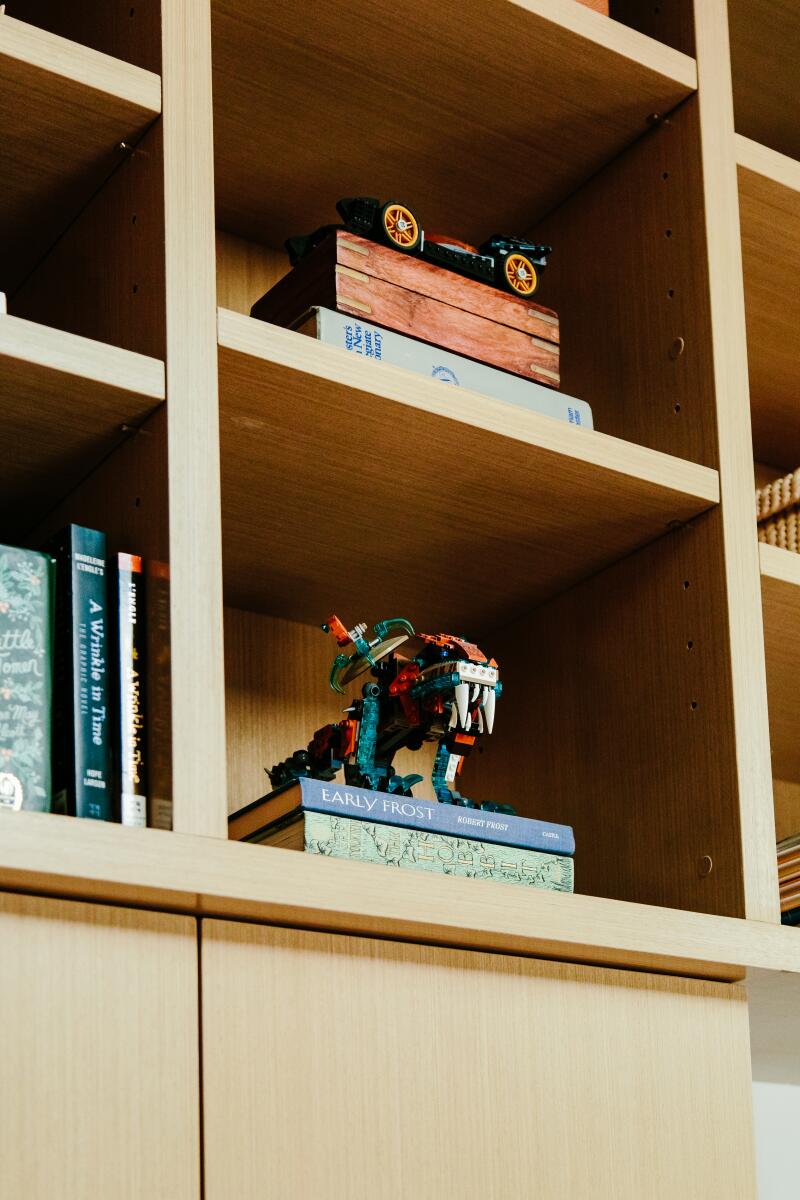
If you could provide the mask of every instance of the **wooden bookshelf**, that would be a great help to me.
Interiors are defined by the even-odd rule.
[[[800,558],[756,543],[752,459],[785,470],[800,462],[794,367],[800,182],[786,89],[795,66],[796,22],[789,0],[680,0],[647,14],[620,0],[613,21],[572,0],[445,0],[432,23],[430,4],[366,0],[356,15],[339,0],[322,0],[308,21],[294,7],[243,0],[85,0],[73,30],[57,0],[20,0],[17,17],[0,16],[0,97],[6,113],[0,228],[11,316],[0,316],[0,432],[7,448],[8,537],[73,521],[106,529],[113,545],[141,551],[169,580],[171,694],[158,711],[162,775],[175,806],[172,833],[0,810],[0,958],[13,964],[15,1014],[0,1052],[0,1088],[23,1099],[0,1132],[0,1154],[19,1194],[103,1195],[113,1177],[123,1200],[135,1200],[162,1166],[174,1200],[224,1200],[228,1161],[236,1161],[236,1192],[248,1200],[300,1160],[279,1101],[281,1089],[313,1086],[320,1058],[301,1017],[330,960],[341,1010],[382,1012],[407,993],[421,1022],[449,996],[475,1017],[484,1053],[532,1065],[511,1096],[494,1085],[508,1074],[471,1057],[457,1075],[446,1061],[429,1074],[431,1111],[458,1098],[487,1135],[499,1138],[523,1111],[538,1130],[535,1096],[550,1095],[537,1018],[554,1013],[582,1093],[559,1099],[558,1134],[541,1147],[547,1169],[563,1173],[563,1140],[588,1122],[603,1146],[625,1145],[624,1167],[598,1181],[597,1198],[637,1195],[659,1162],[655,1197],[729,1194],[733,1160],[742,1197],[753,1195],[743,978],[751,973],[772,1004],[800,977],[800,936],[779,924],[774,838],[800,815],[800,771],[793,714]],[[500,661],[505,707],[464,791],[576,827],[578,893],[562,895],[227,842],[226,811],[264,790],[264,769],[339,715],[325,691],[327,651],[313,625],[335,608],[352,622],[396,615],[475,636]],[[426,223],[472,240],[503,229],[540,235],[556,247],[540,298],[560,311],[565,389],[593,405],[594,432],[335,350],[245,316],[254,298],[286,270],[282,239],[332,219],[341,194],[401,195]],[[345,1071],[410,1172],[404,1189],[424,1195],[439,1160],[407,1156],[397,1131],[418,1117],[418,1097],[378,1086],[374,1063],[399,1049],[372,1023],[354,1059],[351,1033],[334,1020],[323,1029],[325,1072]],[[264,1069],[274,1089],[270,1147],[233,1146],[227,1132],[263,1120],[252,1063],[253,1011],[276,1031],[274,1004],[293,1028],[291,1070],[273,1045]],[[30,1079],[33,1046],[64,1129],[32,1155],[17,1113],[40,1111],[43,1087]],[[677,1124],[652,1120],[639,1079],[681,1111],[703,1112],[703,1134],[685,1141]],[[352,1173],[303,1146],[315,1169],[330,1172],[330,1197],[352,1196]],[[83,1137],[86,1107],[102,1115],[103,1145]],[[147,1161],[150,1174],[118,1173],[114,1164]],[[458,1172],[438,1190],[469,1192]],[[693,1048],[672,1062],[663,1045]],[[153,1096],[153,1062],[166,1084]]]
[[[773,772],[776,779],[800,782],[800,740],[798,736],[799,719],[795,702],[797,673],[800,667],[800,555],[762,543],[760,547],[765,645],[768,683]]]
[[[793,0],[729,0],[731,50],[736,127],[739,133],[794,158],[800,158],[800,132],[796,118],[796,82],[795,65],[800,55],[800,14]]]
[[[0,404],[3,410],[2,429],[9,453],[0,494],[8,519],[4,523],[5,538],[24,536],[59,499],[66,495],[152,413],[165,398],[164,363],[147,357],[7,315],[0,316]]]
[[[413,201],[427,228],[444,228],[454,219],[453,196],[461,236],[482,241],[497,228],[525,229],[643,133],[654,115],[668,113],[695,89],[696,75],[694,60],[570,0],[494,0],[467,6],[454,0],[438,5],[434,29],[424,0],[415,0],[406,8],[402,40],[386,35],[393,19],[387,0],[370,0],[358,9],[358,37],[342,37],[342,10],[332,2],[319,5],[314,21],[299,34],[297,13],[288,5],[266,22],[258,0],[217,0],[212,7],[217,213],[224,229],[279,246],[286,236],[333,220],[333,202],[341,195],[391,195],[400,187]],[[504,181],[495,191],[490,219],[486,211],[486,180]],[[473,74],[464,64],[473,64],[479,75],[481,102],[476,105]],[[410,80],[436,80],[435,91],[410,85]],[[279,121],[274,114],[276,97],[281,97]]]
[[[800,266],[800,163],[738,134],[736,140],[740,205],[754,450],[757,461],[793,468],[800,459],[800,409],[798,405],[797,329],[800,325],[800,300],[797,283]]]
[[[125,146],[134,147],[162,109],[159,76],[5,15],[0,16],[0,109],[7,114],[15,112],[15,121],[6,121],[0,146],[0,174],[4,182],[0,199],[0,250],[3,264],[0,286],[11,292],[125,157]]]
[[[527,956],[536,956],[725,980],[741,979],[749,968],[800,972],[800,941],[787,928],[575,894],[567,895],[410,871],[393,871],[390,887],[382,867],[312,857],[267,847],[56,817],[49,814],[23,813],[19,820],[3,812],[0,843],[0,884],[6,888],[141,907],[196,915],[313,928],[370,937],[430,943]]]
[[[386,365],[356,360],[346,352],[222,309],[219,315],[222,494],[226,599],[229,604],[313,622],[328,610],[332,580],[343,580],[366,608],[376,610],[388,600],[385,578],[392,577],[392,604],[428,623],[480,629],[509,619],[706,510],[719,499],[716,471],[460,389],[451,388]],[[548,496],[547,511],[542,513],[539,497]]]

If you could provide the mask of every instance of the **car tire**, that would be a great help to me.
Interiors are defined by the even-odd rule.
[[[499,270],[502,286],[513,295],[525,299],[530,299],[535,293],[538,287],[539,279],[539,274],[535,266],[529,257],[521,252],[514,250],[505,255],[499,265]]]
[[[390,201],[383,206],[380,216],[380,225],[382,237],[386,245],[403,253],[413,254],[418,251],[422,241],[422,230],[419,222],[411,209],[407,206],[398,202]]]

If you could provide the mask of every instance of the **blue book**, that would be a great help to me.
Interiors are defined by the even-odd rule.
[[[305,810],[496,844],[563,855],[574,855],[575,843],[571,827],[527,818],[363,789],[349,785],[303,778],[234,813],[229,817],[229,839],[263,841],[270,830],[297,819]]]

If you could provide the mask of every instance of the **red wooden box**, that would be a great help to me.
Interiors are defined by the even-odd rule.
[[[554,387],[559,385],[559,322],[555,312],[442,268],[340,230],[330,235],[252,307],[252,316],[290,328],[298,325],[313,306],[332,308]]]

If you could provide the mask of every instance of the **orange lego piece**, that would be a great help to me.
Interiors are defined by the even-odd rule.
[[[334,613],[326,619],[324,624],[327,629],[336,639],[337,643],[340,647],[349,644],[351,639],[345,626]]]

